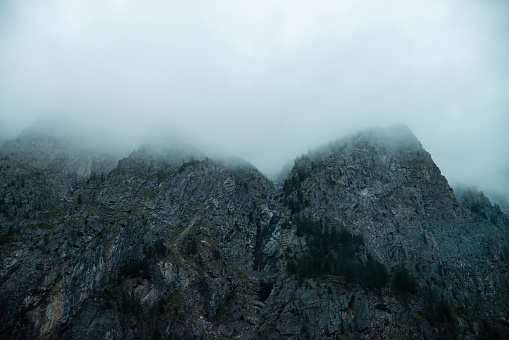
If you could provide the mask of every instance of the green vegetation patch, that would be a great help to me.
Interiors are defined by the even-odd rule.
[[[200,163],[202,161],[198,160],[191,159],[190,161],[186,162],[185,162],[179,167],[178,172],[179,174],[183,172],[189,167],[191,167]]]
[[[389,277],[386,267],[368,255],[366,261],[361,260],[359,254],[364,246],[364,240],[362,235],[354,235],[344,228],[338,232],[336,228],[329,228],[320,221],[314,221],[308,217],[297,217],[292,221],[296,228],[296,232],[297,236],[305,236],[308,247],[302,256],[296,260],[291,260],[288,262],[287,269],[290,274],[296,275],[300,278],[314,278],[327,275],[340,276],[350,282],[361,283],[379,289],[386,286],[389,281]]]

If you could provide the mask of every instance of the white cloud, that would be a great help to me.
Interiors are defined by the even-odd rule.
[[[505,132],[509,130],[509,71],[507,63],[508,4],[495,1],[478,3],[455,0],[410,2],[401,0],[377,1],[260,1],[194,0],[190,1],[54,0],[44,2],[32,1],[0,3],[0,134],[12,137],[27,125],[44,116],[66,116],[69,129],[108,133],[128,147],[134,146],[156,127],[188,136],[204,146],[244,156],[266,172],[274,172],[288,160],[320,144],[367,126],[407,122],[431,153],[447,177],[459,181],[471,181],[496,186],[498,176],[492,175],[508,164],[505,155],[509,142]]]

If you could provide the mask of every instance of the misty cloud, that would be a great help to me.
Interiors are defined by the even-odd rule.
[[[492,189],[503,187],[509,192],[507,151],[509,147],[509,46],[507,42],[509,5],[502,1],[470,2],[456,0],[411,2],[397,0],[383,1],[242,1],[98,1],[32,1],[0,3],[0,131],[3,138],[13,138],[24,128],[42,119],[59,122],[64,130],[84,138],[96,138],[131,150],[153,135],[169,135],[193,141],[206,152],[223,152],[245,158],[268,174],[276,173],[286,162],[316,146],[368,127],[404,122],[411,128],[451,182],[465,182]]]

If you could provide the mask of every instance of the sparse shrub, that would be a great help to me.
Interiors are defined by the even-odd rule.
[[[148,259],[146,257],[143,259],[139,259],[128,262],[126,261],[119,269],[117,277],[118,281],[128,277],[134,278],[141,277],[148,280],[151,278],[150,264]]]
[[[135,296],[134,292],[130,292],[129,294],[124,291],[123,291],[121,296],[120,305],[121,303],[122,312],[126,315],[132,315],[136,316],[140,314],[142,312],[142,308],[141,301]]]
[[[186,251],[185,249],[186,254],[191,255],[197,254],[198,250],[197,247],[197,243],[196,238],[192,237],[190,237],[187,244]]]
[[[399,294],[416,293],[418,288],[418,283],[414,276],[404,266],[399,266],[394,269],[393,285],[395,292]]]
[[[147,259],[151,259],[155,257],[155,256],[159,256],[163,257],[166,256],[167,252],[167,248],[162,240],[158,240],[152,245],[144,245],[143,248],[143,253]]]
[[[160,256],[166,256],[167,252],[167,249],[162,240],[159,240],[154,243],[154,249],[156,254]]]
[[[216,260],[220,260],[221,256],[220,251],[219,249],[214,249],[213,252],[213,258]]]
[[[428,286],[423,290],[424,317],[432,326],[443,325],[447,324],[447,328],[452,331],[455,327],[455,319],[453,315],[450,307],[448,303],[444,300],[443,296],[439,298],[438,292],[434,289]]]
[[[364,282],[378,289],[384,287],[388,284],[389,280],[389,275],[384,265],[375,260],[370,256],[368,256],[363,273]]]
[[[183,172],[187,167],[196,165],[197,164],[201,162],[198,160],[191,159],[190,161],[186,162],[183,163],[180,167],[178,171],[179,174]]]

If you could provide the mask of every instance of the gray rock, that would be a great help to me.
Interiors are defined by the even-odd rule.
[[[454,334],[465,338],[506,332],[508,302],[508,217],[479,194],[458,200],[428,153],[405,126],[370,131],[321,147],[298,159],[280,189],[248,163],[235,160],[213,161],[192,150],[166,152],[143,147],[117,163],[113,157],[79,149],[64,141],[39,135],[26,135],[8,143],[0,151],[0,224],[2,228],[0,279],[0,336],[7,338],[200,338],[322,338],[371,339],[439,338]],[[404,266],[420,285],[415,292],[399,295],[393,283],[376,290],[367,282],[352,281],[335,273],[309,278],[288,274],[287,264],[306,255],[311,239],[297,235],[293,222],[297,215],[323,221],[326,226],[363,235],[364,244],[355,254],[362,262],[372,257],[389,270]],[[444,311],[437,320],[430,311],[430,303],[434,306],[454,306],[451,321]]]

